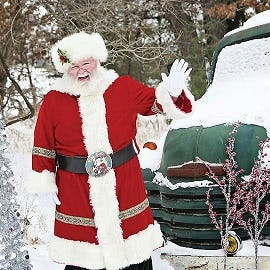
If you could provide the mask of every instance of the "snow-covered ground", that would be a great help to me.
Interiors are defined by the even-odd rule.
[[[269,87],[270,59],[269,54],[270,38],[233,45],[225,49],[220,55],[213,83],[206,93],[197,103],[197,110],[191,118],[179,121],[174,121],[169,128],[173,129],[197,125],[210,126],[221,123],[240,120],[245,123],[250,123],[265,126],[269,135],[270,125],[269,110],[270,94]],[[7,129],[10,146],[8,155],[15,177],[16,188],[18,193],[17,199],[21,206],[21,212],[26,222],[23,227],[31,261],[34,270],[62,270],[64,266],[51,261],[47,252],[47,245],[53,230],[54,206],[46,196],[40,197],[26,194],[24,185],[31,168],[31,151],[33,136],[33,122],[29,120],[13,125]],[[201,250],[181,247],[169,242],[168,245],[153,252],[153,257],[154,270],[169,270],[173,269],[166,260],[160,259],[160,254],[202,256],[223,256],[222,250]],[[154,171],[158,169],[166,133],[157,141],[158,149],[154,152],[148,149],[143,149],[140,156],[140,160],[143,168],[150,168]],[[254,249],[251,241],[243,241],[243,247],[236,256],[254,256]],[[257,19],[253,19],[247,28],[269,20],[269,13],[265,13]],[[270,247],[259,245],[259,256],[270,256]]]
[[[258,26],[259,25],[267,23],[270,23],[270,10],[266,10],[266,11],[260,13],[255,16],[252,17],[245,22],[244,25],[227,33],[225,36],[227,36],[240,31],[244,31],[243,30]]]
[[[27,218],[29,225],[24,225],[25,236],[28,244],[27,249],[29,250],[30,258],[34,270],[60,270],[65,269],[63,265],[52,262],[48,255],[47,246],[49,239],[53,232],[54,206],[52,202],[45,196],[30,195],[26,193],[24,185],[25,182],[31,169],[31,151],[33,128],[30,127],[31,123],[23,122],[25,123],[19,123],[7,128],[8,137],[10,145],[8,156],[11,162],[11,167],[15,177],[16,188],[18,193],[17,199],[21,206],[21,212],[24,218]],[[171,255],[212,256],[223,256],[223,250],[201,250],[182,247],[176,245],[168,241],[168,245],[153,252],[152,256],[153,260],[154,270],[174,270],[167,260],[161,258],[160,254],[165,253]],[[237,256],[254,256],[254,249],[250,240],[243,242],[243,248],[238,252]],[[270,256],[270,247],[263,246],[259,246],[259,256]]]
[[[169,242],[167,246],[158,250],[154,251],[152,255],[153,267],[154,270],[174,270],[174,268],[170,265],[166,259],[162,259],[160,255],[164,253],[170,255],[180,255],[185,256],[189,255],[197,257],[198,256],[215,256],[222,257],[223,255],[221,250],[200,250],[181,247]],[[63,270],[65,266],[52,262],[48,256],[47,247],[45,244],[40,244],[38,245],[31,245],[27,247],[33,267],[33,270]],[[254,251],[251,240],[243,241],[243,248],[239,252],[236,257],[242,257],[249,256],[254,257]],[[263,246],[259,246],[259,257],[264,256],[269,256],[270,261],[270,248]],[[252,267],[253,262],[251,262],[251,268],[249,267],[248,269],[256,269]],[[261,268],[260,270],[270,270]]]

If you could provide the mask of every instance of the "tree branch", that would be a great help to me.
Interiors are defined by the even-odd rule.
[[[30,118],[34,116],[35,111],[33,107],[24,94],[21,88],[17,82],[11,75],[9,71],[8,67],[5,62],[4,58],[1,52],[0,53],[0,61],[7,76],[10,80],[14,86],[15,88],[21,96],[29,109],[30,112],[27,114],[23,116],[19,116],[15,119],[7,122],[6,125],[7,126],[26,119]]]

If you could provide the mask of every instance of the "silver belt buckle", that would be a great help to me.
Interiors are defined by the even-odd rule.
[[[95,177],[99,177],[103,176],[109,172],[109,171],[112,167],[112,160],[110,155],[103,151],[99,151],[94,153],[89,156],[88,157],[85,163],[85,168],[87,173],[92,176]]]

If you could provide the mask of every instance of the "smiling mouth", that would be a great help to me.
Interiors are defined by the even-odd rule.
[[[83,73],[85,74],[78,75],[78,81],[86,81],[90,79],[90,75],[87,73]]]

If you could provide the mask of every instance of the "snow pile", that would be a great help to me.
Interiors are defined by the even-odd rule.
[[[55,79],[54,77],[50,76],[50,74],[46,69],[42,68],[38,68],[31,66],[30,65],[29,70],[29,71],[31,75],[31,79],[36,91],[36,93],[38,96],[46,93],[50,90],[53,83],[54,83]],[[14,78],[19,78],[18,82],[20,87],[23,89],[29,89],[30,85],[29,82],[28,71],[26,67],[21,65],[17,65],[17,66],[11,69],[11,74],[12,74]],[[6,87],[10,87],[12,83],[8,78],[7,82]],[[23,72],[23,77],[21,74],[22,70]]]
[[[162,156],[163,148],[164,144],[167,134],[167,132],[166,132],[157,140],[150,140],[155,143],[156,143],[157,147],[157,149],[155,150],[151,150],[147,148],[142,148],[139,153],[138,156],[140,163],[142,169],[150,168],[152,171],[156,171],[159,168]]]
[[[172,129],[185,128],[202,125],[208,127],[224,123],[232,123],[240,120],[242,123],[259,125],[265,127],[269,134],[270,126],[269,111],[270,93],[269,89],[270,81],[270,38],[265,38],[225,47],[219,55],[213,82],[207,90],[204,96],[196,102],[197,108],[193,115],[186,119],[173,121],[170,127]]]
[[[222,166],[224,164],[218,163],[210,163],[206,161],[200,161],[200,159],[196,158],[196,163],[203,163],[203,164],[207,163],[209,166],[214,167]],[[168,168],[180,168],[186,165],[194,163],[194,161],[188,161],[190,162],[185,162],[185,163],[173,166],[169,166]]]
[[[179,182],[176,184],[172,184],[168,178],[163,176],[163,174],[159,172],[157,172],[152,182],[158,184],[158,185],[167,187],[172,190],[175,190],[181,187],[181,188],[185,188],[202,187],[207,187],[214,184],[210,181],[206,180],[197,181],[185,182]]]
[[[266,92],[265,90],[270,84],[270,79],[265,80],[265,76],[260,76],[259,73],[256,77],[249,80],[243,81],[234,80],[221,83],[216,83],[209,87],[206,94],[197,102],[197,109],[192,117],[184,120],[173,121],[170,127],[171,129],[186,128],[194,126],[199,126],[208,127],[224,123],[231,123],[239,121],[243,123],[263,126],[269,131],[270,130],[269,111],[270,91]],[[257,84],[259,80],[260,85]]]
[[[164,248],[159,249],[158,252],[163,253],[170,255],[182,255],[201,256],[223,256],[223,251],[222,249],[214,250],[210,250],[196,249],[179,246],[171,242],[168,242],[168,246],[167,244]],[[237,252],[237,257],[240,256],[254,256],[254,248],[253,244],[251,240],[246,240],[242,242],[243,246],[242,249]],[[270,248],[266,246],[261,246],[260,244],[259,249],[259,256],[270,256],[269,250]]]
[[[169,265],[168,261],[161,259],[162,254],[174,255],[195,256],[223,256],[223,252],[221,249],[217,250],[202,250],[183,247],[177,245],[169,241],[168,240],[167,246],[163,247],[156,250],[152,253],[153,267],[154,270],[174,270],[174,268]],[[31,261],[33,265],[33,270],[45,270],[49,269],[52,270],[64,270],[64,265],[52,262],[48,255],[47,249],[46,245],[32,245],[27,247],[30,255]],[[237,257],[242,256],[254,256],[254,249],[253,244],[251,240],[246,240],[248,241],[243,241],[243,248],[237,253]],[[269,247],[263,246],[259,246],[259,256],[270,256]]]
[[[242,26],[227,33],[224,35],[227,36],[233,34],[237,32],[242,31],[246,29],[254,27],[265,24],[270,23],[270,10],[269,10],[262,12],[258,14],[257,14],[246,21]]]
[[[269,115],[270,93],[269,89],[270,81],[270,38],[264,38],[262,39],[257,39],[225,47],[219,54],[214,76],[213,82],[202,97],[202,98],[196,101],[196,109],[192,116],[185,119],[173,120],[169,128],[170,129],[188,128],[194,126],[198,126],[209,127],[221,124],[230,124],[239,121],[245,124],[253,124],[265,127],[268,133],[270,132],[270,120]],[[142,169],[149,168],[154,171],[159,168],[162,155],[163,145],[165,141],[165,137],[161,137],[160,141],[156,141],[158,148],[156,151],[146,150],[141,151],[139,157]]]
[[[244,82],[248,79],[256,80],[257,73],[263,77],[270,77],[266,75],[270,70],[270,38],[256,39],[226,47],[222,50],[218,57],[214,78],[214,82],[225,82],[228,80],[239,81]],[[260,86],[260,82],[257,80],[258,86]],[[237,89],[235,86],[234,88],[236,91]]]
[[[33,145],[35,119],[31,118],[33,119],[28,119],[22,122],[18,122],[14,124],[7,127],[6,128],[7,135],[9,144],[8,149],[10,153],[18,152],[23,153],[31,153]]]

